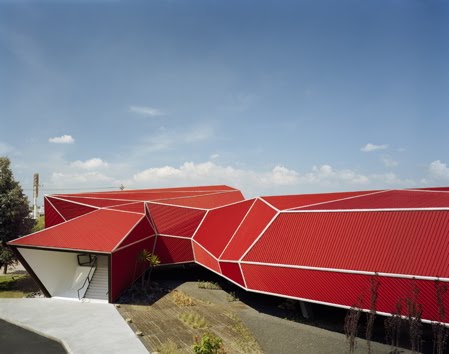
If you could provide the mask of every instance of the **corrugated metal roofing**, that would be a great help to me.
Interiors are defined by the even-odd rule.
[[[203,218],[206,211],[181,207],[149,203],[147,204],[152,218],[155,224],[159,234],[165,234],[186,237],[192,237],[199,224]]]
[[[111,252],[114,248],[142,217],[141,215],[108,210],[98,210],[83,216],[58,225],[57,227],[46,229],[34,234],[17,239],[11,242],[12,245],[18,245],[42,247],[107,252]]]
[[[449,277],[449,211],[399,211],[395,212],[380,211],[376,212],[339,212],[317,213],[286,213],[279,216],[245,257],[244,260],[250,261],[318,267],[428,276]]]
[[[239,260],[251,245],[262,232],[277,212],[261,200],[256,200],[249,211],[242,223],[219,259],[223,260]]]
[[[72,202],[51,197],[50,196],[45,197],[50,201],[54,208],[56,208],[59,213],[63,216],[65,220],[70,220],[77,217],[91,212],[97,210],[97,208],[92,207],[84,205],[77,204]]]
[[[204,196],[188,197],[172,199],[160,200],[161,203],[169,204],[173,205],[193,207],[200,208],[209,209],[223,206],[229,204],[244,200],[244,198],[240,191],[232,191],[228,192],[222,192],[205,195]]]
[[[217,258],[218,258],[241,222],[243,218],[253,203],[253,200],[248,200],[242,202],[209,211],[208,213],[194,237],[194,239],[208,250],[212,254]]]
[[[154,252],[160,259],[163,264],[167,264],[189,262],[193,262],[194,260],[191,240],[189,239],[178,238],[162,236],[157,236],[156,242],[156,246]]]
[[[368,299],[371,275],[353,272],[379,272],[379,284],[378,311],[393,312],[399,299],[409,297],[413,286],[419,287],[419,300],[424,306],[423,319],[439,320],[435,304],[435,277],[449,279],[449,189],[445,187],[402,191],[369,191],[274,197],[244,201],[240,191],[221,186],[173,189],[109,192],[51,196],[45,201],[46,223],[57,226],[11,242],[13,246],[31,246],[105,252],[110,252],[121,242],[120,248],[112,253],[112,299],[129,286],[143,270],[136,266],[136,255],[145,247],[155,245],[155,252],[164,263],[196,262],[234,281],[247,289],[343,306],[352,306],[361,295]],[[403,279],[404,276],[426,276],[430,279]],[[149,203],[150,198],[165,197],[163,202]],[[124,198],[119,206],[111,206],[117,197]],[[241,266],[235,261],[248,251]],[[278,213],[264,201],[277,208],[290,210]],[[60,213],[67,218],[78,217],[66,223]],[[449,299],[445,299],[446,311],[449,312]],[[152,237],[154,223],[157,227],[156,236]],[[194,241],[190,239],[196,230]],[[165,233],[173,236],[160,236]],[[135,198],[142,201],[134,203]],[[51,200],[56,204],[54,209]]]
[[[343,209],[371,209],[394,208],[434,208],[449,207],[449,193],[442,193],[423,191],[392,190],[380,193],[372,194],[344,200],[340,201],[330,202],[303,208],[300,210],[320,210]]]

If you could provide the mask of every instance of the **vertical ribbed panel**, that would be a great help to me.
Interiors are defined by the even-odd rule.
[[[222,255],[221,260],[239,260],[264,229],[270,221],[276,214],[276,211],[265,203],[259,200],[256,200],[246,217]]]
[[[45,220],[45,227],[47,228],[64,222],[65,221],[62,217],[50,203],[45,196],[44,200]]]
[[[64,201],[59,199],[48,197],[49,200],[53,205],[66,220],[69,220],[99,209],[91,207],[78,204],[68,201]]]
[[[147,205],[150,213],[155,224],[159,234],[165,234],[186,237],[191,237],[197,228],[205,213],[205,210],[192,209],[184,207],[179,207],[148,203]]]
[[[137,241],[144,238],[155,234],[155,233],[150,224],[147,218],[148,217],[143,216],[141,221],[132,229],[126,237],[120,244],[117,248],[119,248]]]
[[[217,272],[217,273],[221,273],[221,271],[217,260],[215,259],[194,242],[192,242],[196,263],[197,263]]]
[[[188,239],[176,238],[170,237],[158,236],[156,242],[156,247],[154,253],[160,258],[161,264],[169,264],[181,262],[193,262],[194,260],[192,249],[191,241]]]
[[[249,209],[253,203],[253,200],[248,200],[221,208],[209,211],[206,217],[195,236],[194,239],[203,246],[216,257],[218,258],[241,222]]]
[[[221,273],[225,276],[239,284],[243,287],[245,287],[245,286],[242,274],[238,263],[224,262],[220,262]]]
[[[133,283],[142,273],[148,266],[148,262],[139,262],[138,259],[139,253],[145,250],[151,251],[153,248],[155,238],[152,237],[125,248],[116,251],[111,254],[112,259],[111,262],[111,292],[112,302],[114,302],[126,289],[130,287]]]
[[[243,271],[248,289],[261,291],[279,295],[284,295],[337,305],[350,306],[358,305],[365,309],[370,309],[371,283],[372,276],[366,275],[319,271],[267,266],[242,264]],[[396,312],[396,305],[399,301],[412,298],[415,285],[419,292],[417,303],[421,304],[423,309],[423,318],[429,320],[438,320],[438,313],[436,303],[435,281],[431,281],[386,277],[378,277],[379,286],[376,311],[391,313]],[[447,314],[449,309],[449,297],[445,296],[444,305]],[[360,297],[363,303],[357,302]],[[404,311],[405,306],[403,301]]]
[[[287,213],[279,216],[246,256],[244,260],[268,263],[288,264],[327,268],[331,268],[441,277],[449,277],[449,211],[412,211],[382,212],[371,212]]]

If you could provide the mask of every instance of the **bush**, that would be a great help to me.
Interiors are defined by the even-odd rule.
[[[196,354],[206,354],[225,353],[222,346],[222,342],[223,342],[221,338],[212,333],[206,332],[202,337],[200,341],[197,336],[195,339],[195,343],[193,349]]]

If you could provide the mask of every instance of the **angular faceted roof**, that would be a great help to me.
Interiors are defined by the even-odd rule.
[[[68,194],[61,194],[46,196],[44,200],[46,213],[45,218],[46,229],[10,242],[11,245],[29,247],[53,248],[71,250],[103,252],[111,252],[121,244],[126,244],[125,238],[133,238],[133,230],[140,221],[148,224],[145,228],[146,236],[155,235],[156,226],[170,233],[187,233],[186,237],[192,236],[195,229],[205,214],[205,210],[244,200],[243,196],[239,190],[223,185],[217,186],[207,186],[159,189]],[[149,202],[153,202],[151,209],[155,214],[152,218],[147,214],[145,205]],[[183,212],[189,214],[184,222],[179,215]],[[186,209],[185,205],[199,210]],[[191,213],[197,214],[192,221]]]

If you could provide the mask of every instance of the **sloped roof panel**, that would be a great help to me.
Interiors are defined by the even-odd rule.
[[[12,245],[21,246],[33,246],[37,247],[66,249],[85,250],[103,252],[111,252],[114,248],[123,238],[136,224],[140,220],[142,216],[137,214],[113,211],[109,210],[98,210],[77,218],[66,222],[52,228],[46,229],[34,234],[17,239],[11,242]]]
[[[248,288],[259,291],[268,293],[288,296],[350,307],[359,306],[365,309],[369,309],[371,292],[371,275],[342,273],[289,268],[285,267],[275,267],[243,263],[242,268]],[[411,298],[412,292],[415,287],[419,290],[418,303],[423,305],[423,318],[434,320],[438,318],[435,297],[435,282],[431,281],[386,277],[378,277],[379,286],[376,310],[381,312],[392,313],[396,312],[396,305],[400,299]],[[449,309],[449,297],[445,296],[444,301],[444,306]],[[405,303],[402,308],[405,309]]]
[[[376,212],[329,212],[307,213],[281,213],[265,233],[244,258],[244,260],[268,263],[289,264],[325,268],[330,268],[440,277],[449,277],[449,211],[380,211]]]
[[[199,208],[210,209],[220,207],[229,204],[244,200],[244,198],[240,191],[235,191],[219,192],[211,194],[201,196],[197,196],[178,198],[172,199],[160,200],[161,203],[169,204],[173,205],[193,207]]]
[[[77,217],[91,212],[97,210],[97,208],[87,206],[83,205],[77,204],[73,202],[59,199],[48,196],[48,199],[61,215],[67,220],[69,220]]]
[[[219,264],[217,260],[203,249],[203,248],[196,243],[192,242],[193,251],[194,251],[195,262],[206,267],[220,274],[221,274],[221,272]]]
[[[129,234],[125,236],[125,237],[122,241],[117,247],[118,248],[125,246],[155,234],[155,232],[151,226],[149,221],[148,221],[147,217],[143,216],[142,217],[142,218],[132,230],[130,230]]]
[[[151,216],[155,224],[159,234],[165,234],[186,237],[191,237],[197,228],[203,217],[206,212],[203,210],[193,209],[168,205],[164,205],[149,203],[147,205],[150,211]]]
[[[376,193],[340,201],[330,202],[304,208],[301,210],[322,210],[345,209],[373,209],[396,208],[430,208],[449,207],[449,193],[445,192],[411,191],[403,190],[393,190],[380,193]]]
[[[156,246],[154,252],[160,259],[162,264],[167,264],[187,262],[193,262],[194,259],[191,241],[188,239],[170,237],[162,236],[157,236],[156,241]]]
[[[75,197],[68,195],[66,196],[58,196],[57,198],[63,199],[68,201],[72,201],[81,204],[97,207],[105,207],[118,205],[126,203],[126,201],[115,199],[96,198],[80,197]]]
[[[232,280],[237,283],[243,287],[245,287],[245,285],[241,271],[238,263],[226,262],[220,262],[221,273],[228,278]]]
[[[370,194],[378,191],[357,191],[355,192],[325,193],[317,194],[290,195],[282,196],[265,196],[260,198],[262,198],[275,207],[280,210],[284,210],[294,208],[303,207],[309,205],[326,202],[338,200],[346,198],[356,197],[361,195]]]
[[[145,214],[145,203],[143,202],[135,202],[133,203],[128,203],[116,206],[110,207],[107,209],[116,210],[126,211],[138,213]]]
[[[256,200],[235,234],[230,241],[220,258],[222,260],[239,260],[247,250],[262,232],[277,212],[261,200]]]
[[[195,240],[202,245],[217,258],[218,258],[245,216],[254,201],[252,200],[247,200],[217,209],[209,211],[194,237]]]
[[[47,198],[46,196],[44,199],[45,219],[45,227],[47,228],[61,223],[66,221],[60,214],[52,205]]]

